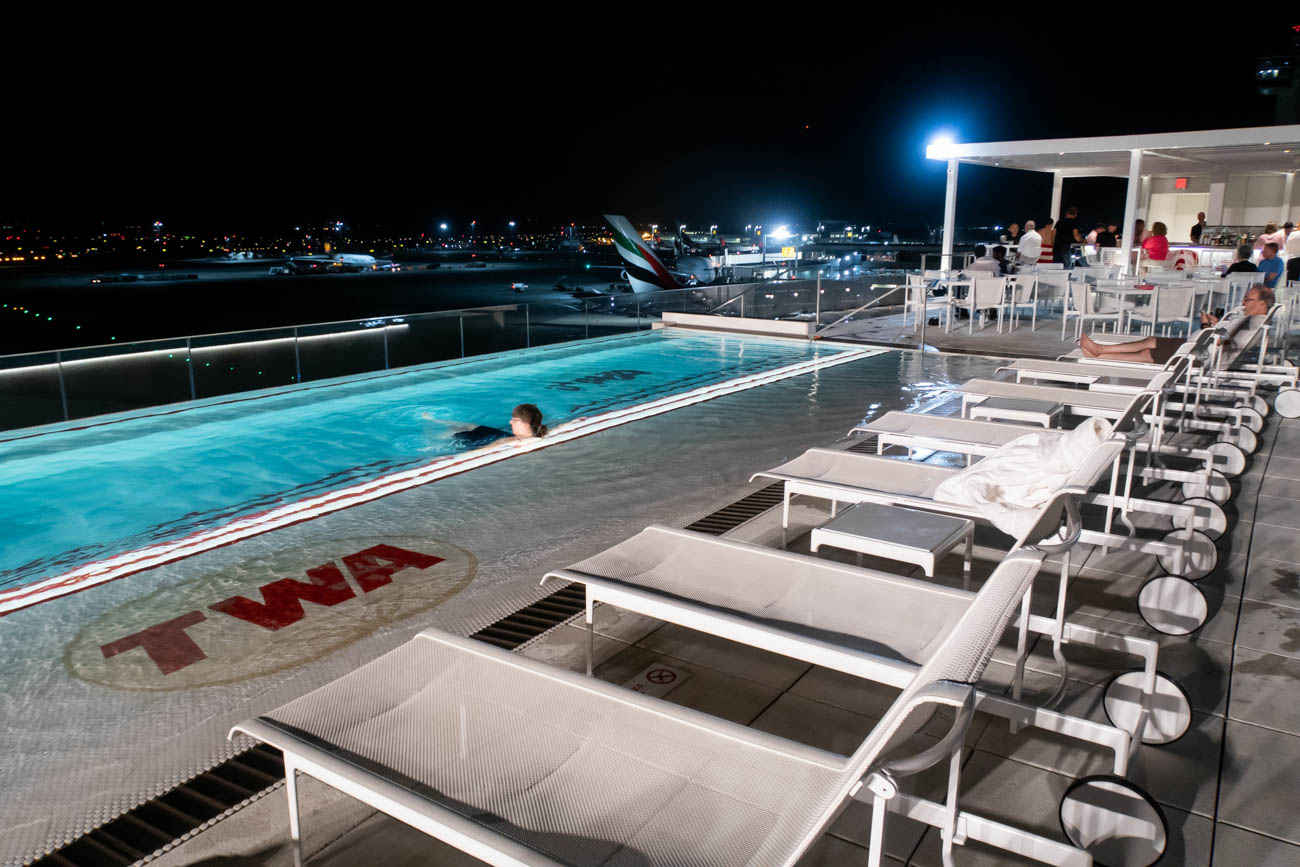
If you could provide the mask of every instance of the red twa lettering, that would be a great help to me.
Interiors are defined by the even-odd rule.
[[[183,630],[207,619],[200,611],[194,611],[101,646],[103,657],[108,658],[138,647],[143,649],[164,675],[171,673],[206,658],[206,654]]]
[[[211,604],[209,608],[274,631],[297,622],[304,616],[301,599],[325,606],[332,606],[351,598],[355,595],[337,566],[330,563],[306,571],[310,583],[286,578],[263,585],[260,589],[264,604],[239,595]]]
[[[365,593],[391,582],[393,574],[407,568],[427,569],[445,559],[384,544],[378,544],[358,553],[346,556],[342,560]],[[384,561],[389,565],[381,565],[380,560]]]

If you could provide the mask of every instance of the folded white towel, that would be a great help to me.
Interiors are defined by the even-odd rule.
[[[968,469],[948,478],[937,487],[934,496],[935,500],[969,506],[976,509],[998,529],[1018,540],[1032,543],[1040,540],[1022,540],[1023,536],[1032,528],[1042,509],[1056,491],[1063,487],[1097,445],[1111,435],[1111,423],[1103,419],[1091,418],[1069,431],[1044,430],[1032,432],[1010,441]]]

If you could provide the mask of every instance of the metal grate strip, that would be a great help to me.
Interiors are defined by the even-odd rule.
[[[778,482],[754,492],[688,525],[685,529],[721,536],[782,502],[784,484]]]
[[[877,437],[873,435],[862,438],[847,449],[848,452],[863,454],[875,454],[878,448]]]

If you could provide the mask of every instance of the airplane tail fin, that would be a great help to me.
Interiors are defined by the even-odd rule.
[[[636,292],[642,292],[680,288],[679,282],[642,239],[625,217],[616,215],[604,215],[613,230],[615,246],[624,263],[629,281]]]

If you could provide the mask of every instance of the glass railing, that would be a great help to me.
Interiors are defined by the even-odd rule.
[[[887,294],[905,283],[905,271],[877,271],[847,279],[807,279],[748,285],[713,312],[719,315],[769,319],[817,322],[819,327],[836,321],[844,316],[890,297],[896,297],[896,304],[902,305],[901,293]]]
[[[0,430],[8,430],[237,393],[576,340],[648,330],[668,311],[709,313],[747,288],[737,284],[637,294],[600,295],[582,298],[557,293],[554,299],[425,313],[86,347],[0,357]]]

